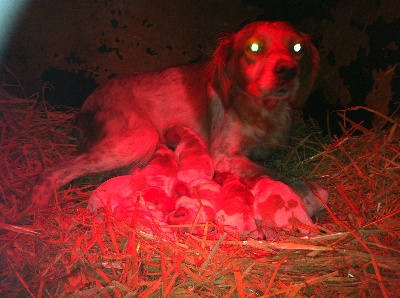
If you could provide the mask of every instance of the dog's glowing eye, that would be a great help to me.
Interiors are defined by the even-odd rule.
[[[255,43],[251,43],[249,47],[249,50],[254,53],[257,53],[261,51],[261,46],[257,43],[253,42]]]
[[[294,44],[293,48],[294,52],[299,53],[302,51],[302,45],[299,43],[295,43],[297,44]]]

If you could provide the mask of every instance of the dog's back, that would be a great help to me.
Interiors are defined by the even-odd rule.
[[[146,129],[134,121],[138,118],[146,118],[157,130],[161,136],[166,127],[175,124],[180,124],[190,128],[203,138],[207,138],[207,91],[208,77],[205,63],[195,63],[193,64],[170,68],[164,70],[122,77],[113,79],[97,89],[85,101],[78,119],[79,125],[83,131],[82,148],[87,150],[100,140],[112,135],[120,135],[124,133]]]

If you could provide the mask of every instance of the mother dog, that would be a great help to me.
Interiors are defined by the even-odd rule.
[[[83,130],[82,153],[43,171],[33,191],[33,203],[39,206],[47,205],[55,190],[74,179],[87,174],[104,172],[119,168],[143,166],[149,161],[165,129],[171,124],[180,124],[190,128],[207,142],[216,171],[228,171],[241,175],[249,176],[263,173],[267,170],[251,160],[261,160],[277,146],[286,143],[290,129],[293,108],[301,106],[309,95],[317,73],[319,57],[317,51],[307,37],[285,22],[264,22],[258,21],[246,25],[237,33],[223,37],[209,62],[170,68],[162,71],[146,73],[113,79],[96,90],[87,99],[82,108],[79,121]]]

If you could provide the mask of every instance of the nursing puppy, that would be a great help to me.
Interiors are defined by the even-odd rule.
[[[285,22],[264,22],[258,21],[247,25],[235,34],[227,35],[221,39],[212,57],[211,61],[166,69],[162,71],[146,73],[113,79],[96,90],[87,99],[82,108],[79,122],[83,130],[83,136],[80,154],[43,171],[32,193],[33,203],[42,207],[48,203],[56,189],[74,179],[87,174],[105,172],[118,168],[137,167],[144,166],[152,156],[165,128],[173,124],[183,125],[195,131],[206,143],[212,157],[215,170],[250,176],[268,171],[251,160],[263,160],[275,147],[286,143],[291,126],[293,109],[302,105],[310,93],[317,73],[319,57],[317,51],[307,37]]]

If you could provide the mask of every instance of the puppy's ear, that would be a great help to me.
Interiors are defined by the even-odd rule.
[[[211,77],[211,82],[212,86],[215,91],[220,97],[222,101],[223,106],[227,109],[232,105],[232,100],[230,94],[232,85],[233,75],[232,63],[234,38],[234,34],[228,34],[223,37],[219,39],[218,45],[213,55],[209,65],[210,69]]]
[[[316,48],[310,40],[306,34],[300,33],[305,42],[306,47],[305,54],[302,59],[300,63],[301,73],[299,90],[296,99],[292,104],[295,108],[302,107],[313,89],[315,84],[315,80],[317,76],[319,68],[319,54]]]

